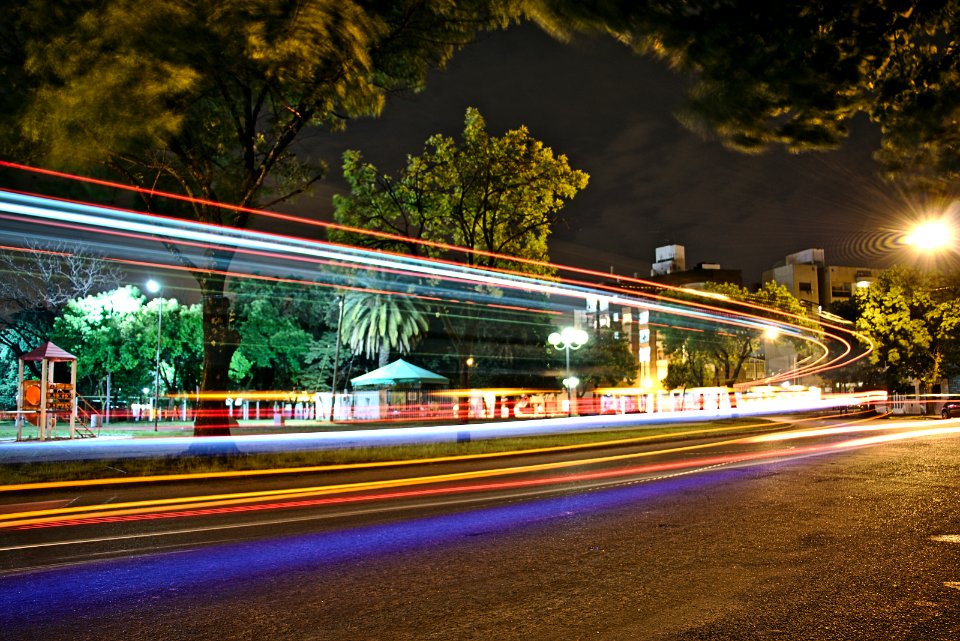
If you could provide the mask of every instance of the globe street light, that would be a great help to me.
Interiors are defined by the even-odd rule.
[[[588,342],[589,335],[583,330],[568,326],[564,328],[559,332],[553,332],[548,337],[548,342],[555,348],[564,348],[566,360],[566,377],[562,382],[567,389],[568,399],[568,416],[572,416],[573,401],[572,396],[573,390],[578,386],[580,382],[578,378],[570,375],[570,351],[578,349]]]
[[[154,279],[149,279],[146,284],[146,287],[149,292],[155,294],[159,294],[158,307],[158,321],[157,338],[156,361],[155,379],[154,396],[154,429],[158,432],[159,407],[160,358],[163,302],[162,293],[162,285]]]

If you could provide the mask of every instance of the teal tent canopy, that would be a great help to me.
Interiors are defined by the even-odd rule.
[[[401,358],[383,367],[351,379],[352,384],[354,388],[363,387],[378,387],[401,386],[415,387],[423,385],[445,385],[449,384],[449,379],[407,362]]]

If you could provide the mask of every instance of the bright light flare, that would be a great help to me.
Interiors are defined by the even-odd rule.
[[[943,220],[934,220],[919,224],[908,234],[904,238],[904,244],[911,246],[922,251],[936,251],[950,247],[954,241],[954,229],[949,223]]]

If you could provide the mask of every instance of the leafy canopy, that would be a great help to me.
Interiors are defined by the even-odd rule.
[[[102,171],[129,184],[205,199],[201,202],[168,202],[143,194],[143,206],[150,211],[217,224],[246,228],[250,214],[207,204],[211,200],[249,207],[266,207],[305,191],[325,173],[323,163],[300,152],[295,145],[306,131],[340,130],[351,118],[378,115],[390,91],[422,89],[429,70],[441,67],[481,30],[506,26],[519,12],[512,4],[479,0],[401,0],[397,2],[350,0],[244,0],[223,3],[200,0],[78,0],[67,3],[44,0],[10,0],[0,14],[0,148],[4,155],[52,167]],[[234,256],[231,250],[211,248],[198,257],[189,257],[170,249],[198,281],[203,305],[203,391],[225,390],[229,384],[229,366],[240,337],[232,319],[225,274]]]
[[[731,325],[706,324],[701,327],[692,327],[695,323],[685,320],[678,326],[675,318],[669,316],[659,321],[667,326],[661,333],[669,360],[668,373],[663,383],[667,388],[715,386],[730,386],[741,379],[746,361],[757,354],[761,343],[760,333],[756,329]],[[783,285],[768,281],[758,292],[752,293],[740,286],[726,283],[708,283],[705,291],[735,301],[747,301],[769,308],[770,313],[758,312],[763,315],[782,320],[783,316],[776,314],[776,310],[803,317],[805,313],[803,306]],[[721,297],[710,301],[712,306],[721,308],[726,305]],[[795,339],[781,338],[795,342],[794,348],[802,352],[805,346]]]
[[[882,367],[890,381],[902,383],[909,379],[918,379],[926,386],[936,385],[942,377],[958,373],[960,369],[960,280],[956,274],[950,276],[899,266],[883,272],[872,286],[857,291],[855,300],[860,313],[856,327],[874,342],[875,348],[871,355],[871,362]]]
[[[637,356],[631,352],[629,337],[619,336],[610,328],[602,328],[591,333],[588,342],[578,350],[574,350],[570,352],[571,369],[581,381],[580,389],[603,387],[630,386],[634,383],[637,376],[639,364]],[[555,365],[562,366],[565,357],[564,350],[547,347],[553,353]]]
[[[848,137],[852,120],[861,114],[880,126],[881,136],[877,157],[890,175],[949,190],[960,173],[960,133],[955,126],[960,110],[960,58],[955,34],[960,30],[960,4],[955,0],[937,0],[919,3],[900,0],[833,0],[826,2],[795,0],[761,3],[746,0],[666,0],[654,3],[616,2],[584,3],[567,0],[542,0],[529,9],[542,26],[564,38],[576,31],[609,33],[641,53],[654,56],[690,76],[689,102],[680,119],[693,129],[716,136],[733,149],[755,152],[775,144],[797,151],[835,148]]]
[[[53,341],[77,357],[78,383],[83,393],[104,393],[103,385],[107,374],[111,375],[113,394],[136,393],[143,387],[154,388],[156,371],[157,333],[160,329],[160,371],[161,393],[170,392],[193,391],[199,382],[202,358],[201,345],[201,322],[199,305],[184,305],[175,299],[156,298],[147,301],[135,286],[126,286],[114,290],[73,300],[66,307],[62,315],[55,321],[51,337]],[[163,304],[162,330],[158,327],[158,315]]]
[[[379,171],[355,150],[344,154],[344,173],[352,189],[349,196],[334,196],[336,220],[342,224],[394,235],[393,237],[341,234],[338,240],[417,255],[439,256],[444,251],[434,246],[424,246],[416,241],[424,240],[460,246],[485,253],[469,253],[462,259],[468,264],[486,267],[507,267],[533,273],[548,273],[550,268],[516,262],[489,254],[494,253],[543,262],[548,261],[548,237],[562,207],[588,184],[588,174],[571,168],[567,159],[531,136],[526,126],[508,131],[501,137],[491,136],[477,108],[467,109],[461,142],[440,134],[429,137],[420,156],[409,156],[397,179]]]
[[[390,293],[377,290],[348,292],[345,297],[343,315],[344,340],[356,356],[361,355],[369,359],[377,358],[379,366],[387,365],[391,351],[397,351],[402,354],[409,353],[423,337],[428,328],[425,310],[412,299],[400,293]]]

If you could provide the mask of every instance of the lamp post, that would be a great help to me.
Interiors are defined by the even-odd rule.
[[[150,293],[159,294],[158,307],[158,321],[157,338],[156,361],[155,377],[154,398],[154,426],[155,432],[158,431],[159,407],[160,358],[163,302],[162,293],[162,285],[154,279],[149,279],[146,284],[147,289]]]
[[[340,354],[341,342],[344,300],[344,297],[341,293],[338,297],[338,313],[337,336],[334,362],[333,365],[333,373],[331,403],[329,418],[330,422],[334,421],[335,413],[335,408],[337,393],[339,356]]]
[[[565,350],[566,370],[566,377],[562,382],[567,389],[568,401],[568,416],[572,416],[573,402],[572,395],[573,391],[579,384],[579,379],[575,376],[571,376],[570,369],[570,351],[579,349],[588,341],[589,335],[583,330],[568,326],[564,328],[559,332],[554,332],[549,335],[548,342],[555,348],[561,348]]]

